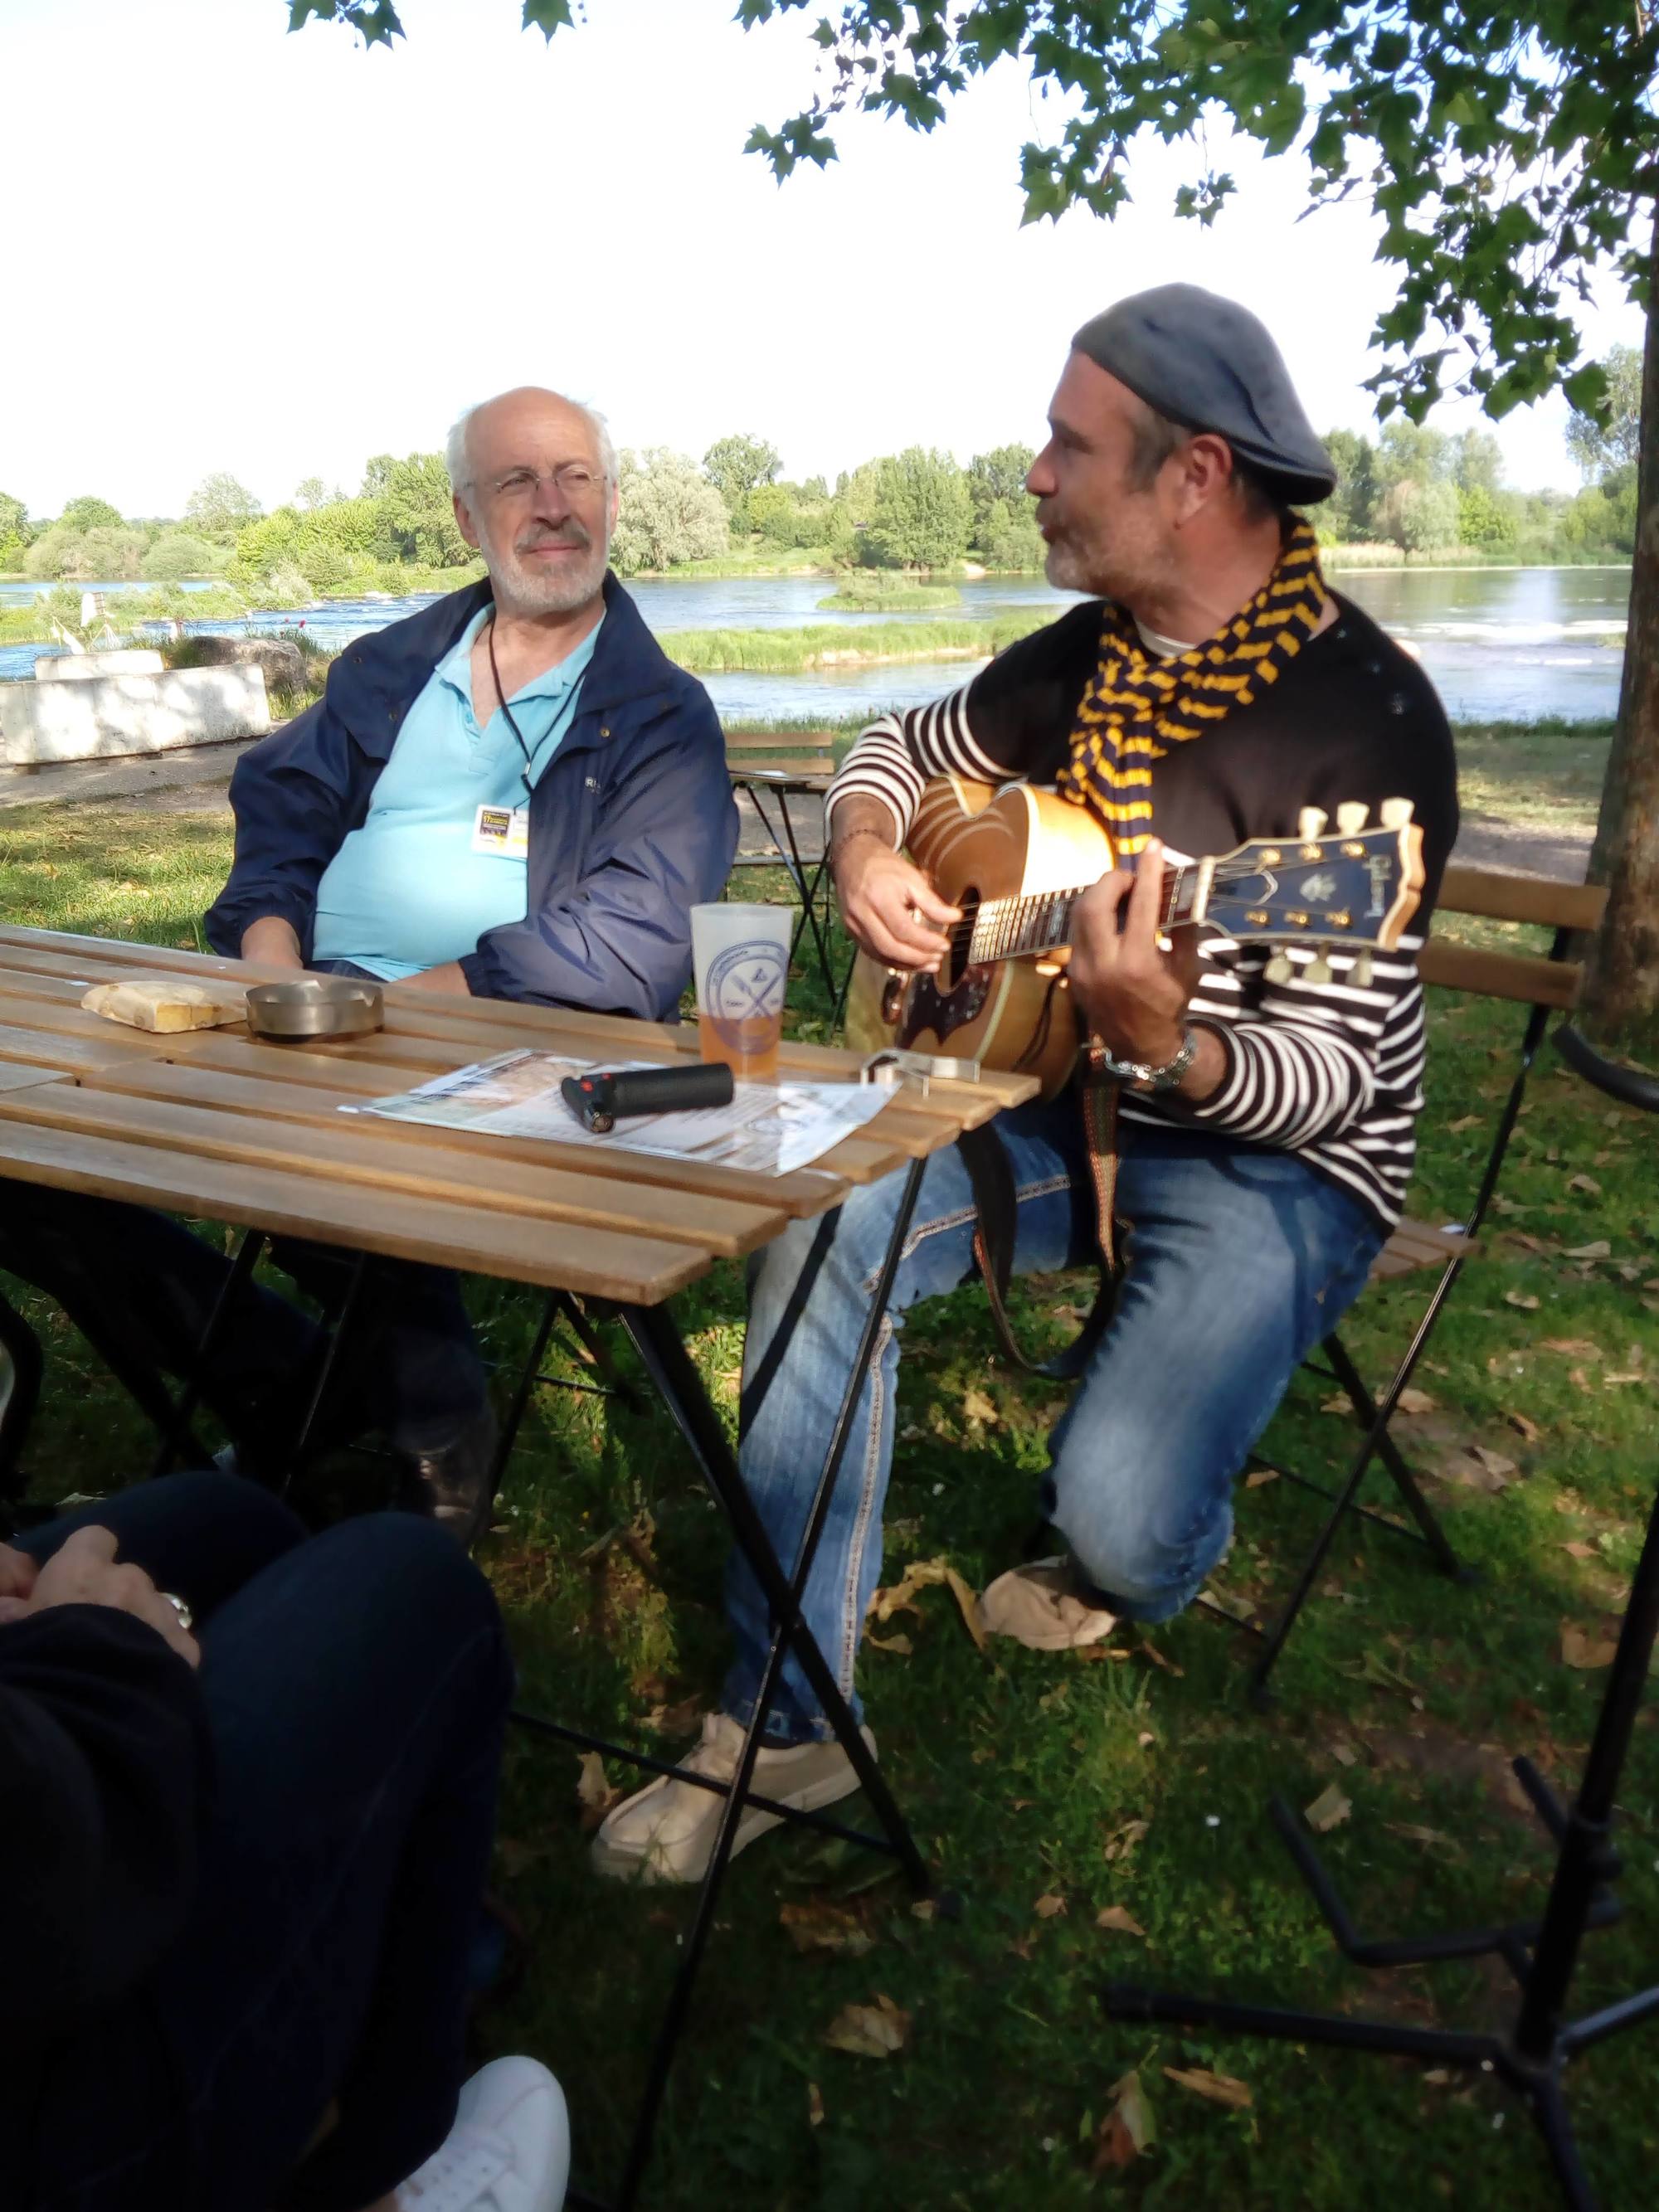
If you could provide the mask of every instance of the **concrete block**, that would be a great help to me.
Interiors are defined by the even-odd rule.
[[[161,675],[166,667],[161,653],[153,648],[126,647],[79,653],[70,653],[38,658],[33,665],[36,682],[91,681],[114,675]]]
[[[271,726],[263,671],[243,665],[166,672],[159,675],[116,675],[82,682],[0,684],[0,736],[8,763],[14,766],[146,755],[265,735]]]

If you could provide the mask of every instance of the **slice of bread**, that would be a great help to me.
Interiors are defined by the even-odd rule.
[[[198,981],[179,977],[137,977],[92,986],[82,998],[82,1006],[107,1018],[152,1032],[171,1033],[237,1023],[246,1019],[246,988],[216,981]]]

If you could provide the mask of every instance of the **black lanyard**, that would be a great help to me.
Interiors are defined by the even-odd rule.
[[[506,696],[499,673],[494,642],[495,618],[492,611],[486,635],[492,678],[495,684],[501,710],[505,715],[524,758],[523,779],[527,801],[533,794],[533,757]]]

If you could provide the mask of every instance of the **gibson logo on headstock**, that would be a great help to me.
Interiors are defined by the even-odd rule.
[[[1373,854],[1367,856],[1365,866],[1370,885],[1370,902],[1367,911],[1372,916],[1383,915],[1393,886],[1394,866],[1389,856]]]

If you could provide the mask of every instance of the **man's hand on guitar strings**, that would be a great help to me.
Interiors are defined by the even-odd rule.
[[[1070,984],[1087,1025],[1116,1058],[1160,1066],[1176,1057],[1184,1039],[1186,1010],[1195,988],[1200,966],[1196,928],[1184,926],[1169,933],[1167,951],[1160,950],[1160,915],[1164,874],[1162,845],[1151,840],[1139,856],[1133,874],[1120,868],[1102,878],[1079,899],[1073,913]],[[1213,1088],[1220,1071],[1213,1071],[1206,1088]]]
[[[833,856],[837,896],[843,921],[856,941],[869,955],[893,968],[908,971],[936,970],[947,951],[947,928],[962,919],[961,910],[941,899],[921,871],[878,835],[860,830],[839,842]]]

